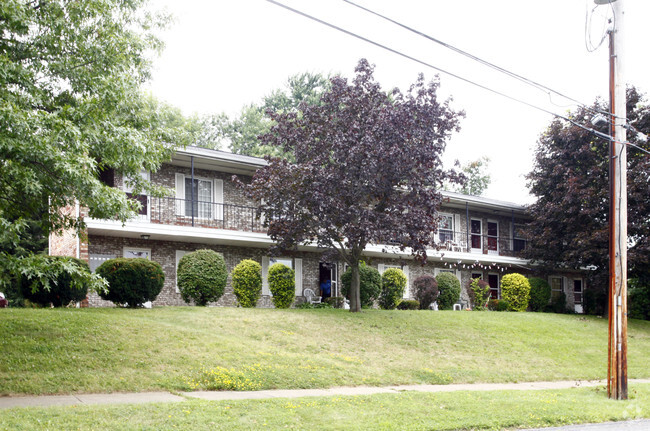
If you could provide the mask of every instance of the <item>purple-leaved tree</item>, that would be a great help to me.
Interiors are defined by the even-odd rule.
[[[440,159],[451,133],[459,129],[459,120],[464,114],[451,109],[447,100],[440,102],[437,96],[438,80],[426,84],[421,75],[405,95],[396,89],[386,94],[373,79],[373,67],[363,58],[355,69],[356,75],[351,83],[340,77],[331,78],[331,88],[322,94],[319,105],[302,105],[300,112],[269,113],[276,123],[271,132],[260,137],[263,144],[281,147],[295,155],[295,164],[283,159],[267,157],[268,166],[259,169],[246,189],[251,197],[262,203],[260,209],[270,236],[275,242],[272,252],[278,253],[296,249],[300,244],[316,244],[329,254],[335,254],[352,268],[350,303],[352,312],[360,311],[359,264],[367,245],[389,244],[402,250],[408,250],[420,261],[426,260],[426,248],[433,245],[433,234],[439,223],[438,209],[442,199],[440,190],[444,181],[458,182],[463,178],[451,170],[444,170]]]

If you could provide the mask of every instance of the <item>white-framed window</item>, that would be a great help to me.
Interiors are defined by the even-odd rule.
[[[454,233],[455,229],[454,222],[454,216],[451,214],[440,214],[442,218],[441,218],[438,230],[438,240],[442,243],[446,243],[454,240]]]
[[[498,221],[494,220],[487,220],[487,246],[488,254],[499,254],[499,225]]]
[[[180,259],[185,255],[189,253],[190,253],[190,251],[180,250],[176,250],[175,253],[175,289],[176,293],[180,293],[178,286],[178,267]]]
[[[513,229],[513,242],[512,247],[514,252],[519,252],[524,250],[526,246],[526,240],[523,235],[524,224],[515,223]]]
[[[396,268],[402,270],[406,277],[406,286],[403,295],[403,299],[411,298],[410,290],[409,269],[408,265],[387,264],[383,264],[379,263],[378,266],[378,271],[382,276],[386,269],[391,268]]]
[[[151,249],[143,248],[127,247],[123,247],[123,258],[142,258],[150,260],[151,258]]]
[[[149,221],[150,214],[149,213],[149,196],[142,194],[134,194],[132,181],[129,177],[125,176],[123,179],[123,190],[126,194],[129,199],[135,200],[139,202],[141,206],[137,216],[137,220]],[[140,176],[143,180],[148,181],[150,180],[150,176],[149,172],[145,170],[140,170]]]
[[[176,213],[181,216],[208,219],[212,219],[223,220],[223,179],[213,179],[202,177],[196,177],[192,178],[180,173],[175,173],[176,209]]]
[[[470,219],[470,240],[471,252],[476,253],[483,253],[482,225],[482,220],[478,219]]]
[[[294,270],[295,278],[294,277],[295,289],[295,296],[303,296],[302,258],[277,257],[262,256],[262,295],[267,295],[271,296],[268,280],[268,270],[270,266],[276,263],[281,263]]]
[[[558,276],[552,276],[550,277],[549,278],[549,284],[551,285],[552,295],[553,298],[557,298],[560,294],[564,293],[564,277]]]
[[[108,254],[89,254],[89,263],[90,271],[93,272],[103,263],[108,260],[116,258],[116,255]]]

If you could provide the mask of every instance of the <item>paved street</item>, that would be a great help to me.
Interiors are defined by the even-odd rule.
[[[650,430],[650,420],[645,419],[643,420],[635,420],[624,422],[612,422],[597,424],[571,425],[570,426],[547,428],[538,428],[526,430],[524,431],[622,431],[646,431]]]

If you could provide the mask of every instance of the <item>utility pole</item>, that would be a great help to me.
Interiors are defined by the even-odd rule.
[[[611,132],[612,139],[609,146],[610,194],[609,233],[609,349],[608,372],[608,398],[622,400],[628,398],[627,375],[627,232],[626,139],[626,90],[623,75],[624,12],[623,7],[623,0],[595,0],[595,4],[606,4],[613,8],[613,25],[609,33],[609,53],[610,75],[609,92],[610,96]]]

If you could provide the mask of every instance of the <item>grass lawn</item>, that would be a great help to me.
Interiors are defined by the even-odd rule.
[[[600,422],[650,417],[650,384],[631,385],[629,401],[614,401],[607,399],[604,389],[588,388],[562,390],[431,393],[404,392],[399,394],[345,397],[317,397],[297,399],[279,399],[214,402],[192,400],[179,403],[165,403],[139,405],[27,408],[3,409],[0,430],[133,430],[256,430],[260,429],[341,430],[431,430],[529,428],[578,423]]]
[[[593,317],[531,313],[394,311],[370,310],[355,314],[335,309],[297,310],[180,307],[146,309],[0,309],[0,394],[51,394],[62,393],[163,390],[303,388],[363,385],[389,385],[426,383],[503,382],[605,378],[607,369],[607,320]],[[650,322],[631,320],[629,324],[629,378],[650,378]]]

